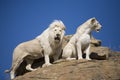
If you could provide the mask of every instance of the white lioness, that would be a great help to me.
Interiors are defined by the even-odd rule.
[[[79,26],[76,32],[65,47],[64,46],[62,57],[67,59],[68,60],[76,59],[74,57],[78,58],[79,59],[83,59],[82,56],[83,52],[86,52],[86,59],[89,60],[90,60],[90,56],[89,58],[90,52],[90,44],[92,36],[91,37],[91,32],[95,30],[96,30],[98,33],[101,28],[101,25],[99,23],[95,18],[92,18],[86,21],[86,22]]]
[[[37,70],[32,68],[31,67],[31,66],[34,60],[42,57],[45,57],[45,65],[44,63],[43,68],[44,66],[48,66],[51,65],[49,60],[49,56],[55,57],[54,58],[54,60],[57,60],[58,59],[60,54],[61,54],[62,48],[61,49],[62,44],[62,40],[65,32],[65,27],[62,21],[58,20],[55,20],[55,21],[51,23],[47,29],[39,36],[32,40],[25,42],[24,42],[20,44],[14,49],[13,56],[12,66],[10,70],[6,70],[5,72],[10,72],[11,78],[12,79],[14,79],[16,72],[17,69],[24,60],[28,63],[27,64],[26,69],[30,71],[32,71]]]

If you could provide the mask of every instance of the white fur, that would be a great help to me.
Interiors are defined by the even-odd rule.
[[[51,24],[50,24],[49,28],[46,29],[41,35],[36,38],[39,39],[41,43],[42,48],[43,47],[45,59],[45,65],[44,63],[43,67],[51,65],[49,56],[51,56],[52,55],[54,59],[54,60],[58,60],[59,57],[61,53],[62,49],[62,43],[63,37],[65,33],[64,29],[65,31],[65,27],[62,21],[55,21]],[[56,38],[58,33],[60,36],[60,42],[59,40],[55,40],[55,36]]]
[[[64,46],[62,57],[67,59],[68,60],[76,59],[76,57],[79,59],[83,59],[82,55],[84,51],[85,53],[86,51],[86,59],[89,60],[90,60],[90,56],[89,58],[90,52],[90,48],[91,36],[91,32],[94,30],[98,31],[97,32],[101,29],[101,25],[99,23],[95,18],[92,18],[88,20],[80,26],[78,28],[76,32],[65,47]]]
[[[57,60],[58,59],[60,54],[61,54],[62,48],[61,49],[62,44],[62,40],[65,32],[65,27],[63,23],[61,23],[63,22],[59,20],[55,20],[55,21],[51,23],[49,27],[40,35],[36,38],[32,40],[25,42],[24,42],[20,44],[14,49],[13,56],[12,66],[10,70],[6,70],[5,72],[10,72],[11,78],[12,79],[16,78],[15,77],[16,71],[20,65],[23,61],[24,59],[27,63],[26,69],[30,71],[32,71],[37,70],[32,68],[31,69],[32,62],[33,64],[34,59],[39,59],[37,58],[45,57],[45,65],[44,63],[43,67],[51,65],[49,57],[50,56],[54,57],[54,60]],[[57,37],[57,33],[59,38],[60,36],[60,40],[55,40],[56,36]]]
[[[32,62],[33,64],[34,59],[39,59],[37,58],[43,57],[43,50],[41,46],[40,45],[40,41],[38,39],[34,39],[26,42],[24,42],[20,44],[14,49],[13,56],[12,66],[10,70],[6,70],[5,72],[10,72],[11,79],[14,79],[16,74],[16,71],[22,62],[25,60],[27,63],[26,69],[29,71],[35,71],[36,69],[31,68]]]

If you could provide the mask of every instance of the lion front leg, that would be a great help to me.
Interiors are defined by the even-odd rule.
[[[87,60],[91,60],[90,55],[90,43],[86,50],[86,58]]]
[[[77,42],[76,46],[77,44],[77,52],[78,60],[81,59],[83,59],[82,54],[82,44],[79,42]]]
[[[43,67],[47,67],[53,64],[50,63],[50,59],[48,54],[45,54],[44,56],[45,62],[46,63],[41,66]]]

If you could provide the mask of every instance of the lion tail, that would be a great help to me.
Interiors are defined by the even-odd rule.
[[[12,68],[8,70],[3,71],[6,73],[10,73],[12,69]]]

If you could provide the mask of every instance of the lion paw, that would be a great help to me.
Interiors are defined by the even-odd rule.
[[[82,60],[84,58],[80,57],[79,56],[78,60]]]
[[[71,61],[72,60],[76,60],[76,58],[68,58],[65,60]]]
[[[36,71],[38,69],[34,69],[31,71]]]
[[[41,66],[43,67],[47,67],[53,64],[49,63],[46,63]]]
[[[86,58],[86,60],[91,60],[91,58]]]

